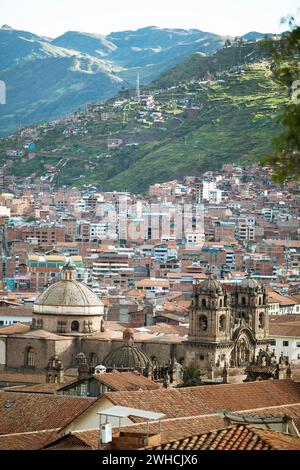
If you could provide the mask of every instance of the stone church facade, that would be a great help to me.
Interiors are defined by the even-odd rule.
[[[267,296],[264,288],[257,283],[249,274],[231,293],[226,292],[218,281],[210,275],[208,279],[198,285],[195,290],[190,309],[190,319],[189,334],[186,353],[186,362],[196,361],[204,369],[211,366],[222,367],[226,365],[230,367],[242,367],[254,361],[261,350],[266,350],[269,343],[269,322]]]
[[[249,275],[229,294],[216,279],[209,275],[208,279],[196,286],[190,308],[190,322],[188,338],[176,343],[167,340],[135,341],[135,346],[152,361],[162,365],[176,361],[184,365],[195,363],[205,372],[210,368],[221,369],[225,367],[244,368],[249,364],[254,363],[260,352],[266,350],[268,345],[268,328],[269,324],[266,291]],[[76,281],[73,266],[65,266],[62,272],[62,279],[49,287],[38,297],[34,307],[34,316],[31,328],[25,325],[15,326],[16,332],[4,329],[0,333],[0,351],[4,351],[0,358],[0,367],[10,370],[45,372],[50,357],[59,357],[66,369],[76,366],[76,359],[79,353],[84,353],[91,368],[100,365],[111,352],[121,347],[124,342],[120,339],[111,339],[110,334],[106,335],[102,301],[86,286]]]

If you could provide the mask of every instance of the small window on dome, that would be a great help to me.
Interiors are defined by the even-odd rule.
[[[73,321],[71,324],[71,331],[74,332],[78,332],[79,330],[79,322],[77,321]]]

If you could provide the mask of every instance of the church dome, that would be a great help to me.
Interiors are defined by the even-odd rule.
[[[75,281],[69,281],[61,280],[50,286],[46,290],[40,294],[35,303],[35,305],[52,306],[97,306],[102,305],[102,303],[98,296],[90,289],[82,283]]]
[[[34,312],[49,313],[59,313],[82,314],[96,314],[103,313],[98,310],[103,308],[103,304],[99,297],[88,287],[82,283],[75,280],[76,267],[67,265],[63,267],[62,272],[61,280],[51,285],[43,292],[38,297],[34,304]]]
[[[40,315],[44,316],[39,318],[44,322],[44,329],[46,324],[44,315],[50,315],[53,320],[51,328],[48,324],[48,331],[52,331],[56,328],[53,322],[56,316],[60,317],[60,321],[65,321],[67,318],[75,320],[76,316],[76,323],[71,327],[72,331],[83,331],[87,333],[93,331],[100,331],[100,316],[103,316],[104,307],[100,298],[88,287],[75,279],[76,267],[68,264],[62,268],[61,280],[50,286],[43,292],[39,296],[33,305],[33,311],[36,315],[35,318]],[[78,317],[86,317],[86,322],[93,321],[91,317],[99,317],[92,329],[90,324],[83,325],[79,328],[77,324]],[[60,325],[55,331],[62,330],[61,332],[68,332],[64,325]]]
[[[111,352],[105,357],[102,363],[107,369],[113,369],[121,371],[135,371],[144,372],[144,370],[149,368],[152,365],[151,360],[141,349],[134,345],[133,330],[128,328],[123,333],[124,343],[122,346]]]
[[[255,290],[260,287],[258,282],[253,278],[252,279],[251,273],[248,273],[246,278],[243,279],[239,285],[240,289],[245,290]]]
[[[201,282],[198,287],[198,292],[205,294],[204,293],[212,294],[221,292],[222,290],[221,284],[219,282],[212,274],[209,274],[207,279]]]

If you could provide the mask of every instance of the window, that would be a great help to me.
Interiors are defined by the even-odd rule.
[[[207,317],[205,315],[201,315],[199,318],[199,323],[200,329],[204,331],[207,330]]]
[[[259,315],[259,323],[258,321],[259,325],[258,324],[259,328],[262,328],[260,329],[264,328],[264,314],[261,312]]]
[[[300,347],[300,342],[296,342],[296,347]]]
[[[289,341],[283,341],[283,346],[287,347],[288,345],[289,347]]]
[[[206,307],[206,299],[202,299],[201,304],[202,307]]]
[[[29,367],[35,367],[35,356],[34,349],[32,347],[28,347],[30,348],[27,348],[25,356],[25,365]]]
[[[226,319],[225,315],[221,315],[219,319],[219,328],[220,332],[225,332],[226,326]]]
[[[247,298],[243,297],[241,299],[241,305],[244,305],[242,306],[246,305],[246,299]]]
[[[71,324],[71,331],[76,332],[80,331],[79,330],[79,322],[77,321],[73,321]]]

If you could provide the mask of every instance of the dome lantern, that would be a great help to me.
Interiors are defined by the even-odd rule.
[[[61,279],[67,281],[74,281],[76,278],[76,266],[71,264],[69,261],[65,266],[63,266],[61,274]]]
[[[108,370],[129,371],[137,371],[145,375],[151,374],[152,367],[152,363],[151,359],[147,355],[147,354],[134,344],[134,331],[130,328],[126,328],[123,333],[123,338],[124,342],[122,346],[116,349],[111,352],[103,359],[102,363]]]

